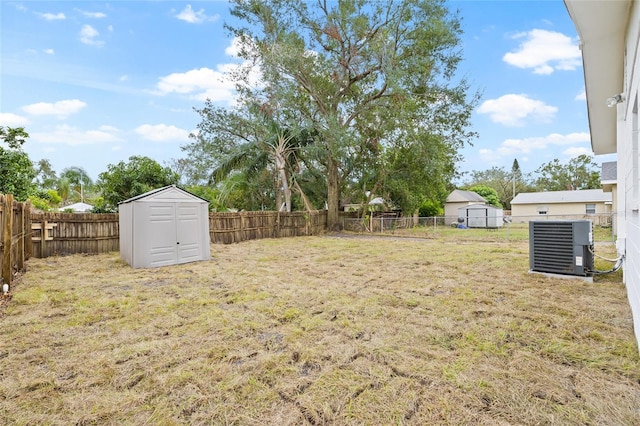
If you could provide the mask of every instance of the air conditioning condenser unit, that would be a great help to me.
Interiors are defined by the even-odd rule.
[[[587,277],[592,277],[594,268],[594,260],[592,222],[588,220],[551,220],[547,221],[529,221],[530,265],[530,271],[536,272]]]

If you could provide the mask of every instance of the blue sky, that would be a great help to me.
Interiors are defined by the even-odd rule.
[[[228,3],[220,1],[16,1],[1,0],[0,8],[0,126],[24,126],[31,136],[24,147],[33,162],[47,158],[59,174],[65,167],[80,166],[95,180],[108,166],[136,155],[146,155],[165,165],[171,160],[187,156],[180,148],[189,141],[188,136],[200,121],[200,116],[192,109],[201,107],[207,96],[224,106],[234,102],[233,84],[224,81],[224,73],[238,65],[232,41],[222,24],[230,19]],[[481,135],[462,151],[465,160],[458,165],[461,171],[484,170],[494,166],[510,168],[516,157],[524,172],[531,172],[555,158],[565,162],[578,154],[591,154],[581,61],[575,29],[561,0],[537,1],[468,1],[450,1],[450,7],[460,11],[464,33],[462,48],[464,59],[459,70],[483,96],[473,116],[473,129]],[[597,162],[613,160],[610,156],[595,157]]]

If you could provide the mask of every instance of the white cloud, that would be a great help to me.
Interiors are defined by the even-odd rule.
[[[215,21],[219,19],[219,15],[207,16],[203,8],[196,12],[193,9],[189,3],[181,12],[176,15],[176,18],[183,21],[194,24],[201,23],[208,21]]]
[[[226,101],[231,102],[234,98],[234,84],[226,78],[224,73],[207,68],[200,68],[191,70],[184,73],[174,73],[161,78],[157,85],[158,94],[164,95],[170,93],[174,93],[190,95],[190,98],[202,101],[209,99],[213,101]]]
[[[229,46],[225,49],[225,54],[232,57],[238,57],[238,54],[240,50],[241,45],[241,41],[239,37],[234,37],[231,42]]]
[[[135,132],[146,139],[159,142],[170,141],[188,141],[189,131],[175,127],[176,126],[161,124],[155,125],[145,124],[136,128]]]
[[[573,99],[576,100],[586,100],[586,92],[587,91],[583,90]]]
[[[74,9],[78,12],[81,13],[84,17],[97,19],[101,19],[106,17],[108,16],[104,13],[100,12],[94,12],[84,11],[79,9]]]
[[[123,140],[116,135],[118,131],[115,127],[109,126],[102,126],[95,130],[85,130],[66,125],[58,125],[51,131],[31,133],[31,139],[38,143],[51,144],[58,144],[74,146],[81,145],[90,145],[113,142],[119,142]]]
[[[477,111],[482,114],[489,114],[491,121],[508,126],[521,126],[525,124],[525,119],[532,119],[538,122],[550,122],[554,117],[558,107],[548,105],[541,101],[532,99],[525,95],[521,94],[508,94],[496,99],[487,100],[481,104]]]
[[[71,114],[76,113],[82,109],[87,105],[86,103],[77,99],[73,99],[71,100],[64,100],[53,103],[47,103],[43,102],[27,105],[22,107],[22,110],[33,115],[54,115],[63,118]]]
[[[568,157],[573,158],[577,157],[581,155],[587,155],[591,156],[593,155],[593,151],[589,148],[585,147],[571,147],[562,152],[564,153],[563,154]]]
[[[128,80],[129,79],[128,75],[122,75],[119,79],[119,81],[123,82]]]
[[[29,119],[23,116],[18,115],[13,113],[0,113],[0,126],[19,127],[25,126],[30,123]]]
[[[535,74],[551,74],[555,70],[574,70],[581,65],[581,54],[577,42],[562,33],[538,29],[535,29],[526,33],[515,34],[514,39],[524,39],[515,51],[506,53],[503,57],[503,61],[519,68],[532,69]]]
[[[83,44],[95,46],[101,46],[105,43],[97,39],[99,32],[94,28],[90,25],[84,25],[81,30],[79,34],[80,40]]]
[[[109,32],[113,32],[113,25],[109,25],[107,28]]]
[[[54,55],[55,53],[54,49],[50,49],[52,48],[48,49],[44,49],[43,52],[50,55]]]
[[[224,102],[233,103],[235,99],[235,84],[228,76],[232,73],[237,72],[242,68],[247,68],[241,71],[246,72],[250,87],[262,87],[263,84],[259,67],[253,65],[247,61],[240,63],[226,63],[218,64],[215,70],[208,68],[195,69],[182,73],[174,73],[160,78],[153,93],[160,95],[165,95],[171,93],[186,95],[191,99],[202,101],[209,99],[215,102]],[[237,53],[240,46],[238,40],[234,38],[225,50],[226,54],[231,56]]]
[[[53,13],[37,13],[37,15],[48,21],[63,20],[67,19],[64,13],[51,14]]]
[[[505,157],[520,157],[541,152],[555,146],[568,146],[562,153],[572,158],[581,154],[591,154],[589,146],[590,142],[590,134],[585,132],[575,132],[577,133],[564,134],[554,133],[541,137],[534,137],[519,139],[505,139],[498,148],[494,150],[486,149],[479,150],[479,154],[482,160],[489,162],[495,162],[497,159]]]

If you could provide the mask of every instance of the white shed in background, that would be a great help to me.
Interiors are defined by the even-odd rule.
[[[459,218],[464,219],[464,225],[470,228],[497,228],[503,226],[503,209],[485,204],[474,204],[468,206],[462,207],[458,209]]]
[[[208,205],[207,201],[173,185],[147,192],[119,203],[119,230],[120,256],[135,268],[156,267],[210,259],[210,245]]]

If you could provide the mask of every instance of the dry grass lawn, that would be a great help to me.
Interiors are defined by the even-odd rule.
[[[180,425],[184,424],[289,425],[465,424],[474,425],[640,425],[640,366],[625,289],[618,274],[599,278],[591,284],[578,280],[550,278],[529,273],[527,241],[459,241],[452,238],[342,238],[327,236],[255,241],[226,246],[212,245],[212,261],[136,271],[119,259],[118,253],[29,260],[28,271],[14,286],[13,296],[0,315],[0,424],[33,425]]]

